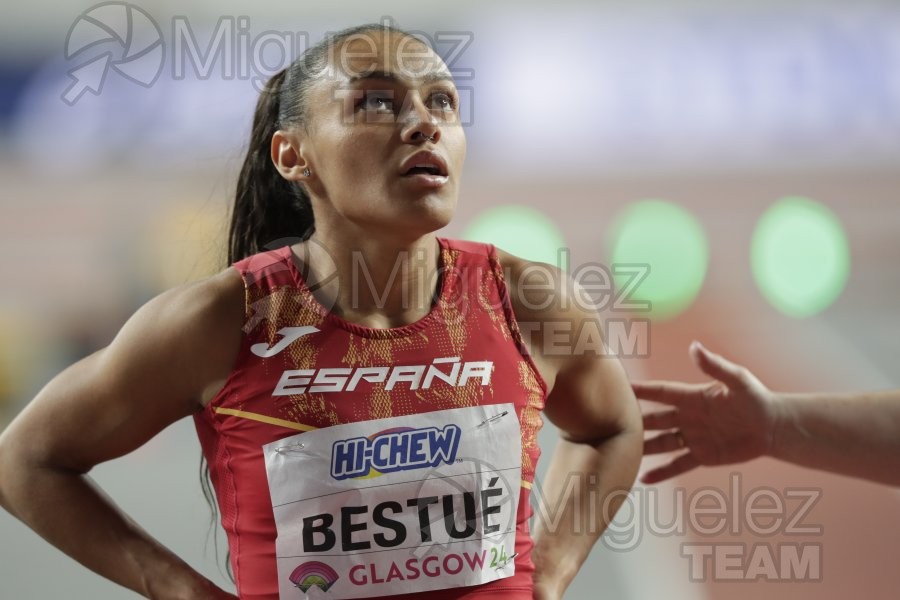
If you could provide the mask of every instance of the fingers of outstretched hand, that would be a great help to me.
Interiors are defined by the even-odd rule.
[[[671,452],[683,449],[685,446],[685,441],[680,432],[676,431],[671,431],[648,438],[644,440],[644,454],[647,455]]]
[[[706,386],[706,384],[689,384],[680,382],[668,381],[636,381],[631,383],[632,389],[638,399],[673,405],[676,405],[687,398],[689,398],[702,391]]]
[[[653,484],[678,476],[695,468],[700,465],[692,453],[688,452],[676,457],[668,463],[660,467],[651,470],[641,475],[640,481],[646,484]]]
[[[730,388],[740,387],[745,383],[746,369],[706,349],[700,342],[695,341],[690,345],[689,352],[695,362],[704,373],[724,383]]]
[[[675,428],[679,426],[679,414],[677,410],[667,410],[663,411],[647,411],[643,413],[643,426],[645,430],[665,430]]]

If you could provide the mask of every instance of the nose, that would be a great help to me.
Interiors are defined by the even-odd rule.
[[[406,143],[420,143],[421,141],[429,139],[435,143],[440,139],[441,131],[437,120],[431,112],[418,97],[411,102],[406,115],[404,115],[403,122],[403,127],[401,131],[401,138]]]

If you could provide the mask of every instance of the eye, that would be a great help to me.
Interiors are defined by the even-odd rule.
[[[393,100],[390,93],[382,91],[380,92],[371,91],[365,93],[363,98],[358,106],[366,110],[371,111],[385,113],[393,113]]]
[[[452,94],[445,92],[437,92],[431,96],[431,108],[449,111],[453,111],[456,107],[456,101]]]

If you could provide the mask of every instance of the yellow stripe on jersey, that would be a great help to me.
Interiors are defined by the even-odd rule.
[[[234,416],[292,429],[300,431],[311,431],[317,429],[316,427],[281,419],[257,413],[226,408],[216,407],[215,412],[219,414]]]

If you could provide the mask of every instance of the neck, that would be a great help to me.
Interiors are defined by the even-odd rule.
[[[370,327],[382,328],[397,327],[413,323],[430,312],[438,281],[439,249],[436,237],[433,233],[409,242],[360,236],[355,239],[317,232],[311,238],[296,248],[304,267],[304,274],[318,301],[334,313],[349,321]]]

